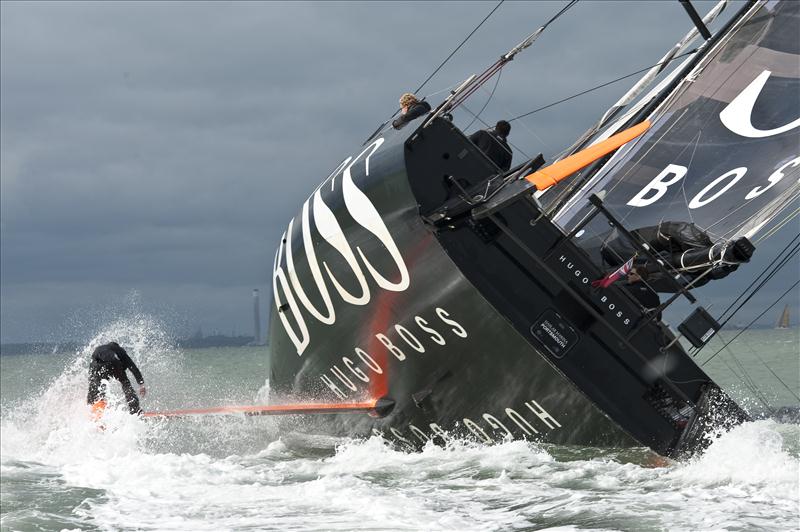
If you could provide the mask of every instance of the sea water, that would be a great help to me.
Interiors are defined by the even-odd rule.
[[[190,350],[177,349],[153,318],[138,316],[109,323],[76,351],[0,356],[2,425],[0,429],[2,530],[433,530],[800,530],[800,425],[767,419],[747,423],[719,437],[703,455],[685,463],[655,464],[647,449],[600,449],[556,446],[517,441],[488,446],[459,440],[444,448],[429,445],[422,452],[406,453],[377,438],[345,440],[280,431],[273,417],[216,416],[181,420],[144,420],[128,415],[120,402],[119,386],[112,382],[111,404],[101,432],[89,419],[85,401],[89,352],[101,341],[113,338],[126,347],[143,372],[149,389],[142,405],[148,409],[263,403],[268,393],[268,349],[261,347]],[[757,408],[763,400],[798,406],[798,330],[783,331],[748,331],[706,367]],[[762,384],[762,398],[748,397],[749,387],[739,386],[742,368],[769,384]],[[758,358],[762,358],[785,384],[778,383]]]

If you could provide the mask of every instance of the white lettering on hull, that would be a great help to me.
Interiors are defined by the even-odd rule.
[[[342,363],[353,375],[358,380],[366,384],[370,382],[370,372],[382,376],[386,370],[372,355],[358,346],[352,350],[364,365],[364,369],[360,368],[356,362],[348,356],[341,357]],[[400,324],[389,325],[389,329],[393,331],[417,353],[426,353],[426,348],[420,339],[415,336],[410,329]],[[442,322],[450,326],[452,334],[458,338],[467,337],[466,329],[445,310],[441,308],[436,308],[436,314]],[[328,371],[340,380],[344,388],[363,396],[367,390],[360,390],[357,383],[350,379],[335,363]],[[407,357],[386,334],[380,332],[373,335],[385,347],[387,352],[393,355],[400,362],[405,361]],[[430,323],[420,316],[414,316],[414,323],[426,332],[434,331],[435,335],[430,337],[436,344],[446,345],[446,338],[427,325]],[[325,385],[339,398],[347,398],[350,392],[344,392],[326,372],[319,377]],[[419,323],[425,323],[426,327],[422,327]],[[441,340],[441,344],[436,340]]]
[[[355,184],[351,172],[354,165],[363,159],[365,174],[369,176],[369,160],[383,143],[385,139],[379,138],[368,146],[356,158],[346,158],[323,184],[329,181],[333,191],[338,173],[342,171],[342,192],[346,209],[356,223],[376,238],[387,251],[395,266],[397,272],[380,272],[367,257],[365,252],[359,245],[353,250],[336,216],[321,198],[322,184],[303,205],[300,223],[301,227],[302,245],[315,287],[321,298],[324,309],[317,308],[311,301],[296,270],[292,242],[295,219],[291,220],[277,252],[273,270],[273,293],[280,321],[299,355],[303,354],[311,340],[305,314],[326,325],[332,325],[337,321],[335,306],[328,287],[328,281],[342,300],[347,304],[359,306],[368,304],[372,296],[361,263],[378,286],[387,291],[402,292],[410,286],[410,276],[408,268],[392,236],[369,197]],[[311,232],[310,216],[313,211],[316,231],[344,260],[358,285],[358,294],[350,293],[336,277],[325,260],[320,266]],[[285,247],[286,253],[286,272],[281,264]],[[410,346],[416,350],[419,342],[411,341]],[[392,281],[388,277],[398,277],[398,281]],[[327,281],[322,272],[323,267],[327,275]],[[410,337],[402,336],[408,344]]]
[[[479,441],[490,444],[516,439],[515,435],[500,418],[490,413],[484,412],[481,419],[488,425],[488,429],[467,416],[460,421],[466,430]],[[446,431],[438,423],[429,423],[429,433],[410,422],[406,428],[418,442],[423,445],[437,437],[444,443],[452,440],[454,436]],[[506,417],[514,423],[523,433],[523,438],[534,437],[542,433],[534,427],[532,423],[513,408],[508,407],[504,410]],[[534,421],[538,419],[543,424],[550,430],[554,430],[563,426],[535,400],[524,403],[534,415]],[[413,446],[411,440],[395,427],[389,427],[390,437],[382,430],[373,427],[372,433],[385,438],[394,439],[404,445]],[[453,428],[458,429],[458,421]],[[496,437],[492,437],[492,433],[496,433]]]

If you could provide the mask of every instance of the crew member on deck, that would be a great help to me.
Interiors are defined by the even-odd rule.
[[[508,121],[501,120],[497,122],[495,127],[485,130],[479,130],[469,136],[469,140],[474,144],[491,160],[503,171],[509,170],[512,160],[512,151],[508,144],[507,140],[511,127]]]
[[[401,107],[401,115],[391,123],[395,129],[400,129],[405,126],[408,122],[420,117],[431,111],[431,107],[427,102],[418,100],[414,94],[410,93],[404,93],[400,98],[399,102]]]
[[[123,389],[128,407],[131,414],[138,414],[141,410],[138,397],[125,371],[130,370],[139,385],[139,393],[144,396],[146,391],[142,374],[123,348],[116,341],[98,346],[92,353],[92,360],[90,365],[89,388],[87,399],[88,404],[93,405],[96,411],[105,408],[105,388],[102,383],[103,380],[115,379],[119,381]]]

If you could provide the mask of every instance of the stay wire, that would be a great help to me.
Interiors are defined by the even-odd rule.
[[[755,318],[749,323],[721,348],[713,354],[705,361],[701,365],[702,368],[722,351],[751,326],[778,303],[796,287],[800,284],[800,280],[796,281],[782,294],[771,304]]]
[[[502,74],[502,70],[499,70],[497,76],[495,83],[486,101],[470,123],[462,130],[467,131],[474,123],[486,108],[492,99],[498,86]]]
[[[797,254],[800,249],[800,244],[798,244],[789,255],[782,260],[770,273],[737,307],[721,324],[723,328],[743,306],[747,304],[761,289],[765,285]]]
[[[507,53],[501,56],[498,60],[482,73],[470,81],[466,83],[462,93],[454,96],[447,106],[447,110],[451,111],[465,102],[473,93],[516,56],[520,52],[533,44],[540,34],[552,23],[572,7],[577,4],[579,0],[572,0],[556,14],[519,44]]]
[[[732,310],[743,297],[745,298],[727,318],[724,318],[723,325],[727,323],[745,303],[771,279],[780,268],[782,268],[791,257],[798,252],[800,235],[797,235],[779,252],[772,263],[771,267],[761,272],[721,314],[719,318],[722,318]],[[787,256],[783,256],[785,252]]]
[[[504,2],[506,0],[500,0],[498,3],[489,13],[467,36],[448,56],[422,83],[414,92],[415,95],[420,92],[424,87],[458,51],[469,39]],[[397,109],[388,119],[381,123],[375,131],[368,137],[364,143],[365,144],[374,137],[396,116],[400,109]]]
[[[523,114],[507,120],[510,122],[533,114],[546,109],[565,102],[583,95],[636,75],[649,70],[656,66],[665,65],[674,60],[697,52],[699,49],[694,49],[673,57],[668,60],[661,63],[657,63],[631,73],[588,89],[557,101],[551,103]]]
[[[748,348],[759,360],[767,369],[790,393],[795,398],[800,402],[800,396],[796,393],[782,380],[762,358],[754,348],[747,341],[743,339],[743,342]]]
[[[723,363],[738,380],[750,391],[754,398],[767,408],[772,416],[773,411],[766,397],[761,393],[759,389],[748,383],[744,376],[738,374],[734,368],[724,359],[722,359]],[[746,373],[742,374],[746,376]]]
[[[478,121],[482,124],[488,128],[493,127],[485,121],[472,111],[463,103],[460,107],[467,111],[471,115]],[[527,160],[532,158],[523,150],[518,146],[513,143],[507,139],[508,144],[513,148],[523,155],[524,155]]]
[[[561,16],[568,10],[576,4],[577,4],[579,0],[572,0],[555,15],[540,28],[543,30],[553,22]]]
[[[768,403],[761,393],[756,384],[747,372],[740,360],[736,357],[730,348],[730,344],[739,336],[741,332],[724,344],[722,348],[706,360],[703,365],[709,361],[722,350],[727,350],[731,357],[742,372],[742,376],[738,377],[750,390],[756,396],[769,408]],[[720,326],[723,326],[779,271],[797,254],[800,244],[796,244],[790,253],[778,262],[752,292]],[[747,347],[755,354],[758,359],[767,369],[791,394],[797,396],[788,386],[756,352],[747,343]],[[748,329],[753,323],[747,325],[743,331]],[[778,255],[782,255],[786,248]],[[720,339],[724,341],[719,333]],[[746,290],[742,295],[748,291]]]
[[[765,234],[759,237],[755,242],[757,244],[775,234],[787,224],[800,214],[800,207],[788,215]]]
[[[415,94],[422,90],[422,89],[439,71],[458,51],[471,37],[491,16],[504,2],[506,0],[500,0],[498,3],[488,14],[447,57],[425,80],[414,92]]]
[[[748,294],[754,286],[759,285],[753,290],[757,291],[763,285],[766,278],[770,278],[774,268],[785,260],[784,254],[789,250],[789,256],[796,250],[797,246],[796,240],[800,237],[799,235],[793,238],[778,254],[772,261],[772,266],[762,271],[740,294],[720,315],[720,319],[730,319],[725,317],[739,302],[743,298],[748,296]],[[790,249],[794,245],[794,249]]]

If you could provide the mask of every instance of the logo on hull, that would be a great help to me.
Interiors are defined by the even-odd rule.
[[[370,276],[381,289],[397,292],[405,291],[410,285],[409,270],[392,236],[371,200],[354,182],[351,171],[357,163],[364,162],[365,176],[369,177],[369,160],[383,143],[385,139],[379,138],[363,150],[358,156],[345,159],[304,203],[300,219],[303,249],[316,290],[319,294],[325,308],[317,308],[309,299],[304,281],[297,274],[291,237],[295,222],[294,217],[290,222],[276,253],[273,270],[273,294],[280,321],[300,356],[312,341],[305,317],[311,317],[329,326],[336,322],[336,311],[329,284],[346,304],[362,306],[370,303],[371,295],[366,275]],[[362,247],[351,245],[335,214],[322,199],[322,188],[330,185],[332,191],[340,174],[345,208],[355,222],[377,238],[389,254],[396,269],[392,274],[400,279],[394,282],[388,278],[388,272],[380,272],[368,258]],[[316,231],[344,260],[359,288],[355,292],[348,291],[337,278],[326,261],[317,258],[310,220],[312,211]],[[285,252],[285,269],[282,265]]]

